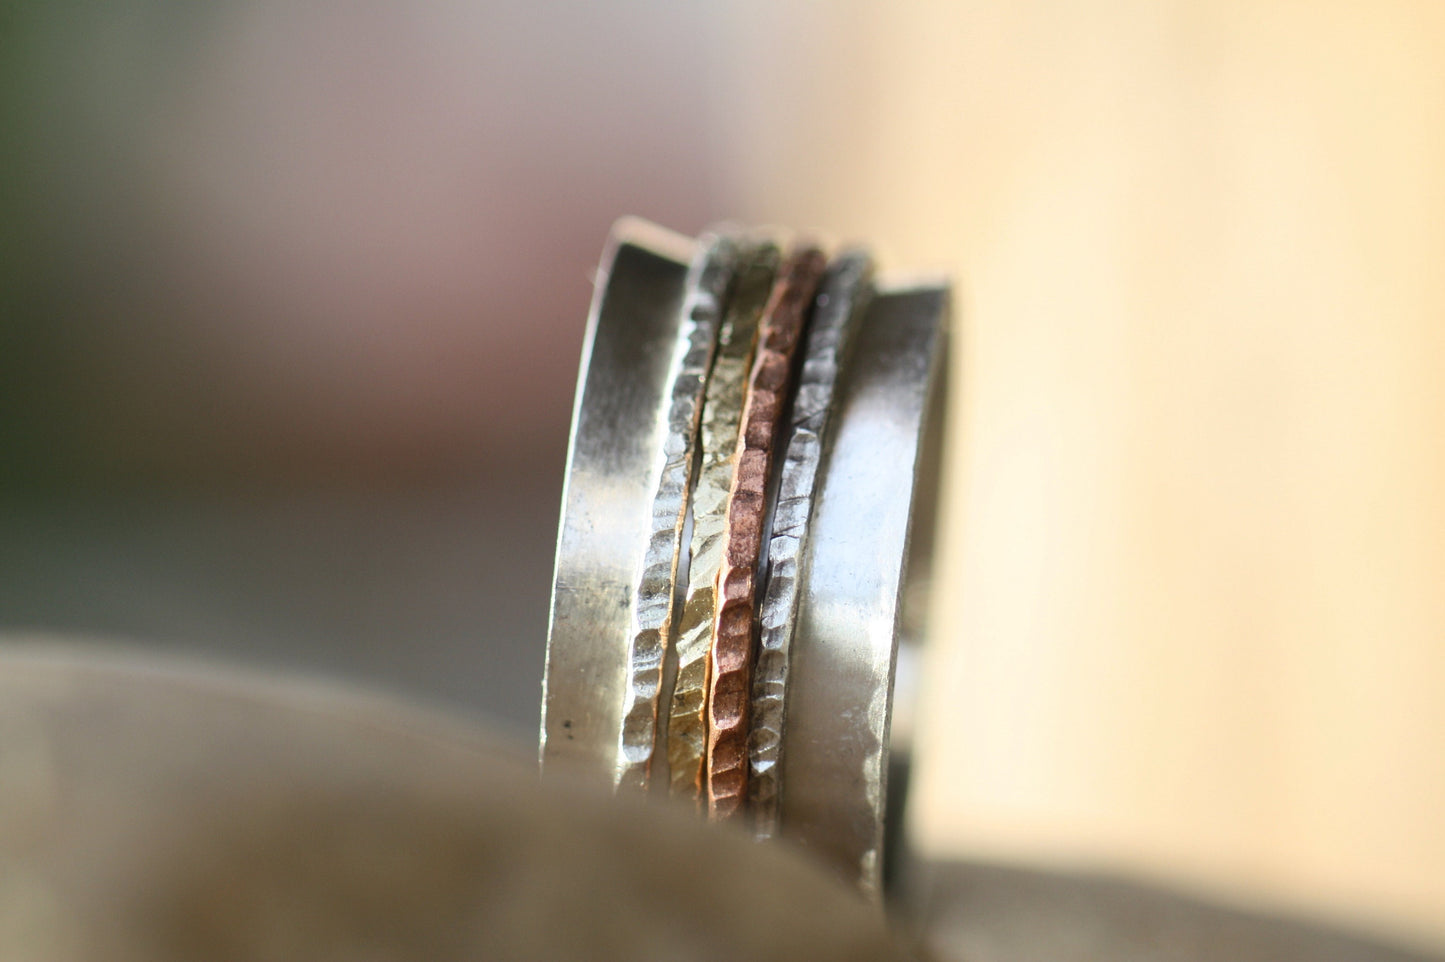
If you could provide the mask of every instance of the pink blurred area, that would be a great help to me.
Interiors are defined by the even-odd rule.
[[[49,133],[26,144],[39,171],[26,202],[43,214],[52,243],[58,323],[34,337],[43,358],[61,358],[48,378],[33,368],[32,417],[55,416],[33,456],[58,458],[84,478],[398,482],[469,474],[495,459],[559,470],[593,266],[611,220],[627,211],[696,231],[711,214],[707,13],[698,6],[648,2],[625,5],[431,2],[407,5],[227,2],[187,10],[157,2],[119,3],[72,18],[35,14],[41,69],[32,90]]]

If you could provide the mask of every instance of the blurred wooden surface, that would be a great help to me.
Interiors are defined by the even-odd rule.
[[[703,824],[688,813],[621,802],[554,777],[538,788],[529,752],[469,722],[334,684],[231,670],[43,638],[0,635],[0,956],[9,962],[218,960],[567,959],[903,959],[872,907],[780,844],[760,846],[730,828]],[[1205,962],[1429,962],[1425,957],[1292,922],[1232,912],[1138,885],[954,863],[932,865],[907,929],[928,948],[925,957],[966,962]]]
[[[1035,3],[770,4],[771,30],[753,31],[754,3],[734,8],[722,63],[732,194],[746,219],[810,226],[880,242],[892,266],[947,266],[957,273],[962,314],[948,537],[917,799],[923,837],[933,851],[1125,868],[1238,897],[1291,905],[1445,945],[1445,323],[1445,7],[1431,3],[1301,2]]]
[[[158,962],[205,959],[217,962],[562,959],[902,959],[881,918],[852,891],[780,847],[758,847],[741,833],[708,827],[686,812],[617,801],[556,776],[539,788],[530,744],[506,744],[472,723],[330,684],[229,671],[33,638],[0,635],[0,957],[9,962]]]

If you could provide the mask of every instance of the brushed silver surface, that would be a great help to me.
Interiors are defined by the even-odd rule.
[[[738,243],[725,234],[702,237],[687,279],[687,289],[669,377],[666,439],[657,456],[656,489],[651,511],[649,540],[633,602],[629,672],[618,749],[616,786],[644,790],[650,782],[657,745],[657,717],[664,672],[664,661],[673,623],[677,578],[684,526],[699,445],[699,425],[705,391],[716,348],[722,311],[739,257]]]
[[[786,717],[789,657],[800,595],[802,553],[813,509],[815,485],[821,465],[825,439],[829,436],[836,382],[854,327],[867,299],[872,271],[871,259],[865,251],[850,251],[837,258],[823,278],[803,352],[791,417],[791,435],[787,438],[769,541],[767,586],[759,610],[759,647],[752,688],[752,722],[749,743],[749,804],[759,840],[777,834],[780,798],[778,763]]]
[[[938,463],[924,443],[939,437],[949,303],[946,285],[880,290],[861,317],[852,351],[841,370],[834,405],[837,427],[826,447],[803,559],[805,570],[789,669],[788,706],[778,776],[787,787],[781,801],[781,830],[869,894],[878,894],[882,885],[892,699],[912,536],[927,544],[933,511],[915,493],[936,490],[922,466]]]
[[[650,546],[652,509],[657,491],[657,459],[668,433],[669,395],[688,269],[695,245],[689,240],[639,220],[626,219],[614,226],[601,262],[582,356],[569,450],[553,586],[543,690],[540,759],[544,772],[556,767],[576,768],[614,780],[625,695],[628,689],[633,606],[640,565]]]

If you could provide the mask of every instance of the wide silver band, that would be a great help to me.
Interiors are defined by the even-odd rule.
[[[803,584],[790,660],[788,706],[780,764],[782,834],[800,842],[868,893],[879,893],[883,885],[895,676],[899,660],[922,638],[904,628],[922,623],[914,606],[926,607],[927,558],[931,550],[944,401],[949,297],[946,285],[879,288],[859,323],[836,388],[836,426],[824,455],[822,473],[804,549]]]
[[[749,748],[749,801],[755,834],[760,840],[776,836],[780,827],[782,790],[779,765],[788,707],[789,672],[798,612],[804,590],[804,556],[813,509],[822,487],[818,484],[833,424],[839,373],[872,289],[872,262],[867,252],[854,250],[833,262],[821,285],[803,353],[779,477],[768,551],[768,578],[759,612],[758,655],[753,678],[753,724]]]
[[[601,262],[585,338],[570,441],[556,559],[543,690],[540,755],[543,766],[576,767],[612,781],[617,777],[623,714],[629,691],[633,611],[641,566],[650,544],[652,507],[658,489],[657,464],[667,436],[671,385],[692,241],[639,220],[623,220],[614,227]]]
[[[802,845],[868,894],[882,891],[889,808],[890,739],[897,665],[920,634],[921,584],[927,580],[944,398],[949,295],[943,283],[866,287],[866,260],[835,264],[833,297],[841,292],[838,270],[851,270],[850,306],[865,305],[848,326],[851,345],[840,339],[813,454],[809,511],[795,519],[793,560],[784,566],[797,587],[782,677],[787,692],[768,722],[775,735],[768,789],[775,803],[758,825]],[[578,766],[617,785],[619,774],[646,766],[625,715],[638,706],[633,645],[642,574],[661,557],[659,535],[678,536],[655,516],[660,480],[677,453],[679,364],[700,354],[688,294],[692,242],[637,221],[624,221],[615,228],[598,279],[579,382],[559,539],[544,685],[541,759],[545,769]],[[820,399],[804,394],[795,400],[805,414]],[[817,310],[828,321],[826,283]]]

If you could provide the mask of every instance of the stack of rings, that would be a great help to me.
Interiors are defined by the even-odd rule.
[[[895,682],[906,684],[926,605],[945,393],[949,295],[946,283],[880,284],[865,250],[847,250],[830,259],[820,247],[722,228],[693,241],[641,221],[624,220],[614,227],[602,260],[588,324],[576,399],[556,560],[542,708],[541,757],[544,770],[579,769],[622,790],[671,795],[718,820],[742,821],[760,838],[793,838],[870,895],[881,892],[907,757],[901,707],[894,725]]]

